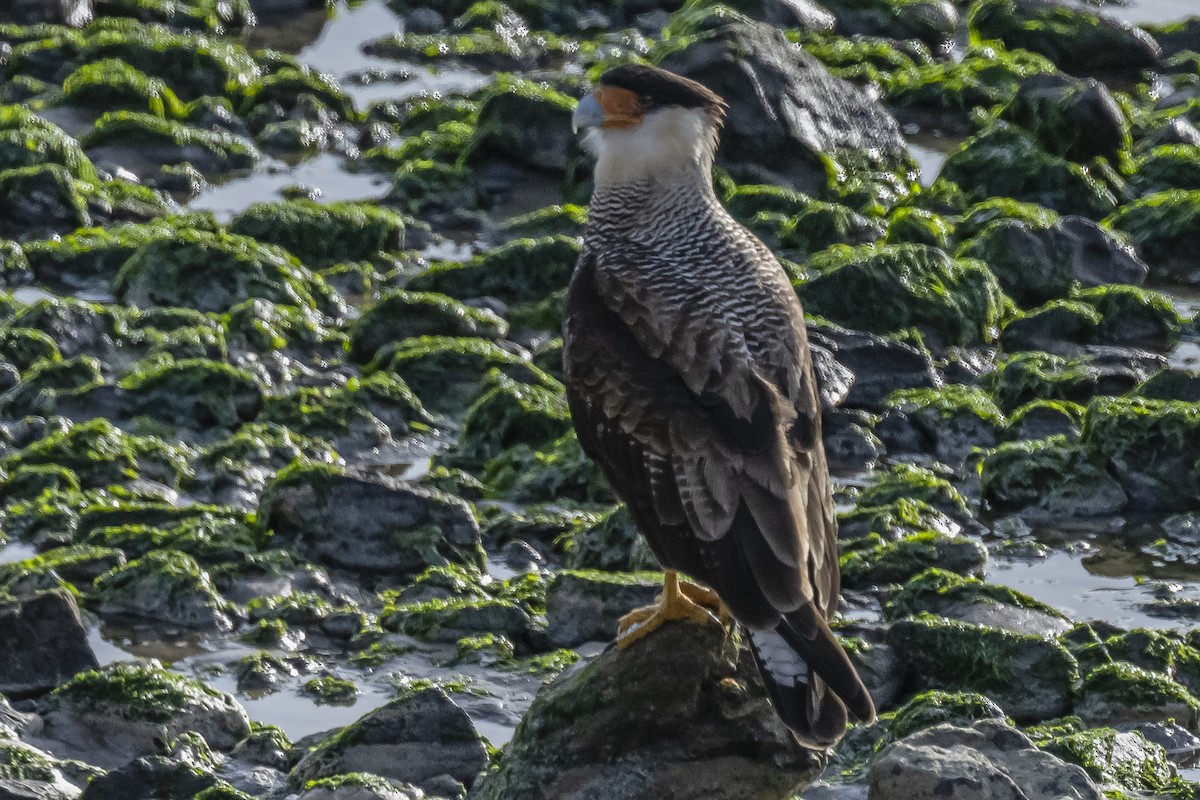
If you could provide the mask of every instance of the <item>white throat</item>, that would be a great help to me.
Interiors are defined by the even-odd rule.
[[[662,182],[692,179],[698,174],[708,183],[717,143],[717,129],[711,117],[700,109],[670,108],[648,113],[639,125],[631,128],[591,128],[584,139],[584,146],[596,156],[595,183],[597,188],[652,179]]]

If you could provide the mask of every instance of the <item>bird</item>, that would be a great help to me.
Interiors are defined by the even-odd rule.
[[[628,64],[607,70],[573,113],[573,127],[595,159],[593,190],[581,250],[567,290],[564,314],[563,372],[569,411],[582,449],[598,466],[664,569],[663,591],[653,605],[632,611],[618,625],[617,648],[626,649],[668,620],[743,626],[774,710],[802,746],[825,751],[841,740],[850,715],[868,724],[876,718],[872,697],[828,624],[839,604],[840,580],[832,489],[821,437],[820,404],[801,305],[784,269],[766,246],[727,212],[713,189],[712,170],[727,103],[700,83],[655,66]]]

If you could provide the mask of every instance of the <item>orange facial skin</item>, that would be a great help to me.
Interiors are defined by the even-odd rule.
[[[595,89],[594,95],[604,112],[604,117],[601,127],[606,128],[630,128],[636,126],[642,122],[642,118],[646,110],[637,93],[617,87],[600,86]]]

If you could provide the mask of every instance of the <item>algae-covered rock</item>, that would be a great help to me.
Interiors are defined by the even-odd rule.
[[[202,359],[189,359],[183,361],[154,364],[134,371],[121,380],[120,387],[131,403],[130,414],[147,416],[169,424],[201,429],[212,427],[233,428],[254,418],[262,407],[263,395],[260,385],[250,372],[219,362]]]
[[[895,392],[887,399],[890,406],[906,416],[908,420],[932,445],[933,452],[940,461],[954,465],[963,463],[975,449],[994,445],[1005,421],[1003,415],[989,395],[980,389],[959,384],[948,384],[938,389],[911,389]]]
[[[799,748],[769,706],[754,666],[734,641],[725,639],[717,626],[696,627],[689,623],[671,623],[628,649],[610,649],[586,666],[544,687],[526,714],[497,769],[483,778],[476,794],[481,800],[536,799],[574,795],[608,799],[670,796],[678,799],[765,798],[787,797],[821,769],[813,753]],[[757,742],[751,751],[744,747],[745,741]]]
[[[142,308],[167,307],[187,307],[209,312],[225,312],[247,299],[259,298],[282,304],[311,308],[327,299],[330,291],[323,281],[303,267],[296,258],[279,247],[259,243],[247,237],[185,229],[173,238],[153,241],[140,247],[123,265],[115,281],[116,294],[123,301]]]
[[[255,203],[235,217],[229,224],[229,232],[262,242],[281,246],[312,267],[320,267],[342,261],[354,261],[368,259],[384,251],[394,251],[403,249],[406,229],[405,220],[395,212],[366,203],[319,203],[305,198],[276,203]]]
[[[1068,216],[1059,219],[1047,218],[1039,221],[1005,218],[987,224],[979,234],[963,244],[959,254],[982,260],[994,272],[1003,290],[1019,303],[1026,307],[1055,298],[1066,297],[1076,282],[1090,288],[1115,283],[1140,285],[1150,270],[1124,242],[1120,241],[1094,222],[1078,216]]]
[[[1184,322],[1169,296],[1162,293],[1129,286],[1113,285],[1072,292],[1072,299],[1090,306],[1100,315],[1094,341],[1103,345],[1126,346],[1166,352],[1178,341]]]
[[[322,740],[303,757],[289,775],[289,783],[301,788],[311,781],[344,773],[366,772],[402,783],[422,784],[437,776],[446,775],[469,787],[487,764],[486,751],[468,716],[440,687],[413,689]]]
[[[925,503],[955,518],[969,517],[967,501],[950,482],[932,470],[919,466],[900,462],[892,464],[888,469],[878,471],[872,475],[871,482],[858,494],[857,503],[860,508],[872,508],[890,505],[900,500]]]
[[[923,730],[892,744],[881,752],[871,765],[869,776],[869,796],[874,800],[934,800],[948,796],[1027,800],[1057,800],[1066,796],[1083,800],[1102,800],[1105,796],[1081,768],[1037,748],[1028,736],[1001,720],[981,720],[965,728],[946,724]]]
[[[1026,350],[1044,351],[1061,354],[1069,354],[1084,344],[1095,340],[1101,319],[1096,309],[1086,303],[1064,300],[1054,300],[1027,312],[1023,312],[1008,323],[1002,331],[1000,341],[1006,351],[1011,352]]]
[[[852,247],[838,246],[816,255],[806,264],[811,276],[796,287],[807,311],[855,329],[888,334],[914,326],[932,340],[944,344],[972,345],[993,340],[1008,303],[991,273],[981,263],[967,259],[957,261],[938,249],[914,245]]]
[[[1109,91],[1102,83],[1093,79],[1077,80],[1058,75],[1036,75],[1024,80],[1014,99],[1001,112],[1001,118],[1020,126],[1034,134],[1043,149],[1076,162],[1085,163],[1095,157],[1104,157],[1116,162],[1119,156],[1130,149],[1129,122]]]
[[[189,555],[173,550],[157,550],[99,577],[95,589],[100,599],[99,612],[106,615],[144,618],[193,629],[228,631],[232,629],[236,611],[217,591],[209,575]]]
[[[1025,49],[1044,55],[1065,71],[1078,74],[1127,71],[1154,67],[1161,55],[1161,49],[1149,34],[1131,24],[1098,12],[1048,0],[983,0],[972,8],[968,21],[973,37],[1002,40],[1008,47]]]
[[[900,590],[889,597],[885,605],[885,617],[892,619],[929,613],[955,620],[1004,629],[1019,633],[1047,636],[1059,635],[1070,629],[1072,623],[1060,612],[1030,597],[1005,586],[988,583],[976,578],[964,577],[942,568],[930,568],[907,582]]]
[[[13,698],[45,692],[62,685],[78,672],[99,666],[90,646],[74,599],[69,593],[60,590],[35,594],[27,598],[0,601],[0,692]]]
[[[1041,205],[1064,214],[1075,214],[1098,220],[1110,214],[1115,209],[1116,199],[1108,187],[1092,173],[1079,165],[1045,151],[1031,135],[1014,126],[998,121],[968,140],[946,160],[939,178],[958,185],[969,201],[976,202],[992,197],[1005,197]]]
[[[228,132],[207,130],[142,112],[115,111],[105,113],[81,139],[81,146],[94,153],[101,150],[125,164],[136,173],[155,172],[163,165],[190,164],[207,177],[238,170],[249,170],[261,157],[250,143]]]
[[[514,602],[496,598],[456,598],[452,599],[435,599],[419,602],[385,606],[380,622],[383,627],[426,641],[453,643],[470,636],[493,634],[510,639],[524,638],[531,629],[531,619],[527,612]]]
[[[507,333],[508,327],[504,320],[490,310],[465,305],[442,294],[397,290],[387,294],[362,314],[353,324],[350,331],[350,356],[360,362],[370,361],[384,344],[422,336],[443,336],[452,337],[475,336],[491,339],[500,339]]]
[[[1026,351],[1013,354],[1001,362],[999,370],[987,376],[986,382],[1001,409],[1012,409],[1036,400],[1066,401],[1073,403],[1085,403],[1095,395],[1120,395],[1130,390],[1147,377],[1137,369],[1109,363],[1085,355],[1066,357],[1038,351]]]
[[[636,571],[656,568],[657,564],[644,539],[637,530],[625,505],[611,507],[597,519],[579,530],[560,540],[559,546],[566,551],[566,566],[571,569],[610,571]]]
[[[60,128],[23,106],[11,105],[0,105],[0,171],[49,164],[63,166],[72,177],[87,182],[96,182],[98,178],[96,170],[77,142]]]
[[[1197,508],[1200,499],[1200,404],[1135,398],[1098,398],[1089,405],[1085,415],[1081,442],[1089,454],[1105,460],[1129,496],[1131,507],[1141,509],[1184,510]]]
[[[886,541],[874,534],[858,540],[848,547],[840,559],[840,566],[843,584],[851,589],[905,582],[930,567],[939,566],[949,571],[972,575],[980,574],[987,560],[987,547],[972,539],[933,532],[922,532],[905,537],[897,541]]]
[[[1079,671],[1075,658],[1058,642],[1031,635],[925,615],[895,622],[889,632],[889,641],[905,664],[909,685],[916,689],[937,688],[950,691],[971,691],[986,694],[1018,722],[1030,722],[1062,716],[1069,709]]]
[[[561,647],[573,647],[591,640],[605,641],[614,637],[619,618],[633,609],[651,604],[661,588],[661,576],[656,573],[618,573],[593,570],[562,570],[556,573],[547,589],[546,612],[549,625],[546,632],[552,644]]]
[[[249,86],[240,110],[243,115],[251,117],[258,108],[273,106],[285,113],[295,114],[313,101],[317,107],[341,120],[354,122],[359,116],[351,99],[332,76],[305,65],[299,67],[285,66],[275,71]]]
[[[566,500],[582,503],[613,503],[614,499],[598,467],[583,451],[573,430],[556,440],[541,447],[519,444],[502,451],[485,465],[483,478],[489,497],[519,503],[545,503]]]
[[[1174,189],[1195,191],[1200,189],[1200,145],[1164,144],[1149,149],[1135,163],[1136,173],[1130,178],[1129,187],[1132,192],[1143,196]]]
[[[554,89],[528,81],[503,76],[488,91],[482,104],[467,157],[469,162],[477,165],[491,158],[500,157],[534,169],[560,173],[565,171],[576,139],[571,132],[570,118],[576,102],[570,97]]]
[[[878,0],[833,0],[824,4],[836,17],[836,32],[842,36],[883,36],[899,40],[917,39],[935,50],[945,50],[958,27],[959,15],[952,5],[931,0],[907,0],[897,3],[882,2]]]
[[[1103,784],[1134,792],[1167,793],[1173,788],[1178,788],[1178,778],[1163,747],[1149,741],[1139,731],[1118,731],[1112,728],[1094,728],[1062,733],[1038,744],[1041,748],[1085,769],[1093,779]]]
[[[1176,280],[1187,283],[1200,283],[1200,269],[1196,264],[1195,254],[1200,248],[1200,190],[1168,190],[1143,197],[1118,209],[1105,223],[1128,236],[1157,277]]]
[[[991,451],[982,460],[980,468],[982,498],[995,510],[1027,511],[1036,508],[1057,516],[1103,516],[1121,511],[1130,501],[1126,491],[1107,471],[1103,462],[1091,457],[1085,449],[1069,442],[1065,436],[1058,435],[1042,439],[1006,443]]]
[[[157,737],[173,738],[185,732],[198,733],[215,750],[228,750],[250,733],[249,721],[244,709],[231,696],[215,691],[197,680],[166,671],[153,661],[146,663],[116,663],[78,674],[43,701],[41,709],[46,725],[43,736],[63,744],[70,752],[102,766],[115,767],[134,757],[158,752]]]
[[[731,103],[718,152],[718,161],[728,168],[762,178],[810,193],[825,185],[826,175],[821,156],[870,158],[878,160],[882,168],[899,167],[905,160],[904,143],[897,124],[881,105],[852,84],[832,76],[821,63],[790,43],[781,32],[764,24],[737,22],[697,37],[690,45],[665,57],[659,65],[699,81]]]
[[[467,411],[453,459],[456,464],[481,466],[508,448],[523,444],[538,449],[554,442],[570,430],[570,416],[563,393],[546,387],[521,383],[496,372],[493,387],[476,400]]]
[[[519,239],[490,250],[465,263],[447,263],[436,265],[426,272],[416,275],[406,287],[413,290],[438,292],[462,299],[486,296],[494,297],[511,304],[535,302],[566,286],[579,255],[580,245],[576,240],[560,235],[541,239]]]
[[[56,164],[41,164],[0,171],[0,234],[21,238],[35,237],[40,233],[65,233],[91,224],[92,218],[88,208],[88,199],[94,192],[93,185],[80,183],[66,168]]]
[[[421,800],[427,796],[419,789],[408,784],[401,788],[394,782],[369,773],[346,773],[307,782],[304,792],[300,796],[300,800]]]
[[[1115,662],[1099,666],[1087,674],[1080,688],[1074,712],[1092,725],[1112,725],[1126,722],[1178,720],[1187,727],[1195,729],[1200,702],[1184,687],[1167,677],[1133,665],[1127,662]]]
[[[259,522],[282,540],[294,542],[320,560],[336,566],[371,572],[412,573],[431,565],[453,563],[478,564],[481,557],[479,526],[465,502],[429,488],[404,483],[384,476],[364,474],[320,465],[297,464],[281,472],[264,492],[258,515]]]
[[[186,116],[187,109],[170,88],[162,80],[151,77],[122,61],[111,58],[83,65],[63,81],[62,103],[109,110],[120,109],[149,113],[160,118],[177,119]]]

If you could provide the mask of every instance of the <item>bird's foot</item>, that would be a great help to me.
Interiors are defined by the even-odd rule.
[[[656,599],[655,604],[633,610],[619,620],[616,645],[623,650],[669,621],[680,620],[690,621],[700,625],[715,624],[728,628],[728,611],[713,591],[698,586],[679,582],[674,571],[667,571],[664,583],[664,591]],[[709,610],[705,605],[713,605],[717,610],[717,614]]]

